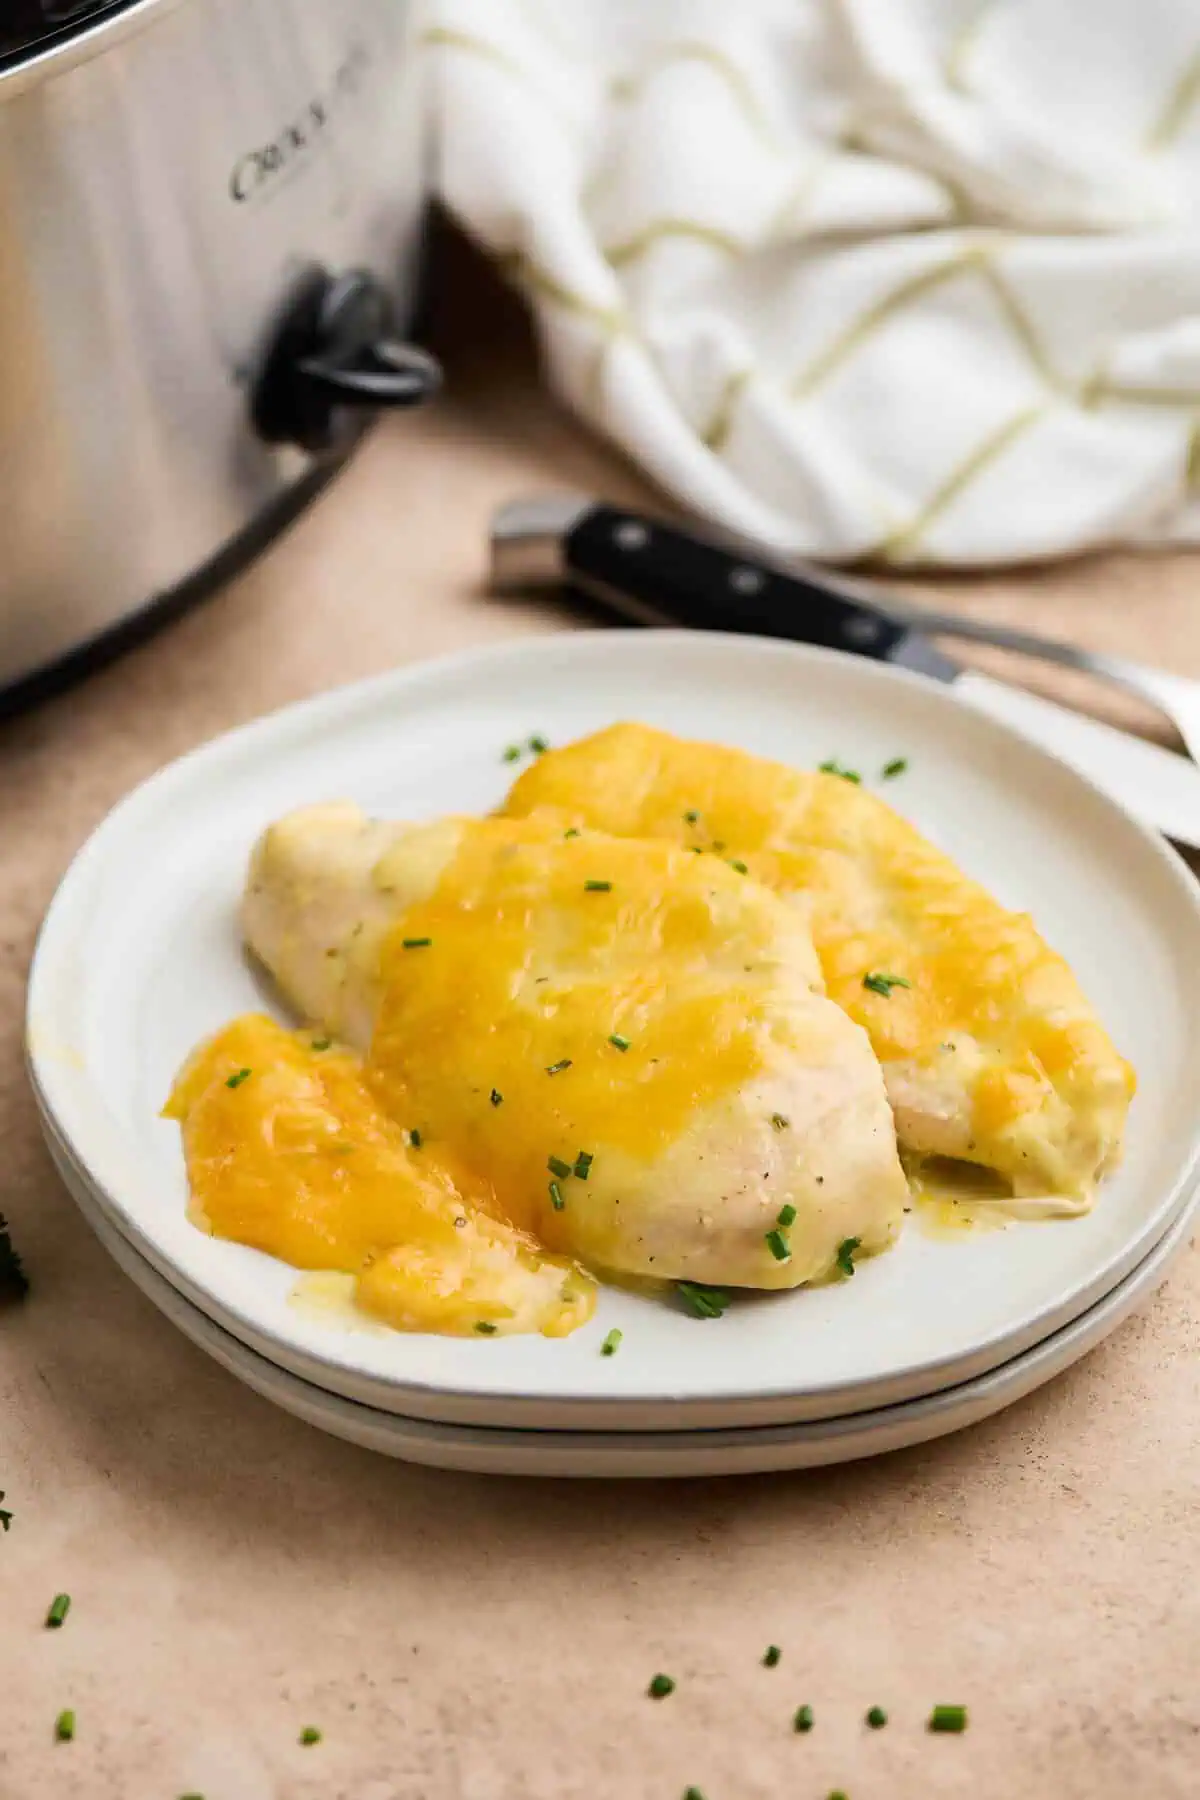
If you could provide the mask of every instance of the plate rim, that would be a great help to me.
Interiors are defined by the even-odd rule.
[[[1076,1319],[1019,1355],[970,1380],[894,1405],[831,1418],[753,1427],[646,1432],[527,1429],[454,1424],[386,1412],[306,1381],[251,1349],[184,1296],[103,1216],[84,1171],[75,1169],[75,1180],[59,1170],[85,1222],[120,1270],[175,1329],[253,1393],[296,1419],[341,1440],[402,1460],[500,1474],[570,1478],[679,1478],[764,1472],[768,1468],[816,1466],[813,1462],[772,1460],[760,1470],[743,1456],[728,1470],[684,1466],[690,1456],[827,1446],[850,1450],[847,1455],[820,1458],[821,1466],[891,1453],[967,1429],[1020,1402],[1082,1360],[1152,1300],[1182,1258],[1200,1220],[1200,1186],[1194,1189],[1172,1226],[1128,1276]],[[560,1457],[664,1457],[677,1466],[625,1468],[482,1468],[454,1460],[470,1446],[502,1455],[519,1444],[523,1452],[538,1447]],[[417,1458],[395,1446],[406,1432],[428,1452],[436,1448],[449,1452],[444,1458]],[[338,1421],[357,1430],[338,1430],[317,1412],[330,1405]],[[391,1445],[369,1440],[368,1433],[395,1431]],[[872,1448],[869,1438],[875,1431],[887,1440]],[[279,1397],[278,1379],[294,1404]],[[906,1425],[917,1430],[896,1440]],[[953,1416],[965,1406],[970,1417]]]
[[[480,646],[408,665],[306,697],[230,729],[155,771],[114,805],[88,836],[59,882],[39,929],[29,979],[26,1012],[26,1063],[42,1116],[91,1175],[91,1160],[72,1125],[77,1108],[61,1061],[43,1054],[38,1042],[55,1010],[44,998],[69,957],[72,898],[102,863],[106,839],[153,805],[162,790],[187,781],[199,765],[215,772],[263,738],[278,756],[319,724],[329,730],[386,700],[399,706],[425,689],[517,665],[582,654],[598,641],[619,651],[647,645],[644,629],[541,634],[498,645]],[[740,1413],[765,1407],[794,1418],[798,1395],[820,1393],[812,1417],[852,1411],[849,1401],[865,1380],[828,1383],[817,1390],[797,1390],[793,1383],[683,1397],[662,1388],[637,1394],[549,1396],[512,1387],[506,1391],[357,1371],[350,1359],[312,1355],[261,1325],[237,1304],[191,1277],[157,1246],[101,1170],[91,1180],[111,1222],[174,1286],[242,1342],[304,1379],[328,1386],[333,1372],[345,1397],[414,1417],[441,1418],[452,1412],[553,1410],[645,1416],[656,1410]],[[1088,779],[1004,722],[977,711],[951,688],[915,673],[825,648],[745,635],[663,630],[652,634],[660,647],[728,653],[733,648],[808,670],[835,662],[884,687],[900,684],[969,719],[971,729],[1001,749],[1015,745],[1083,791],[1133,833],[1192,917],[1200,939],[1200,899],[1193,878],[1165,841]],[[912,1398],[946,1385],[954,1368],[973,1378],[1068,1324],[1124,1279],[1170,1228],[1186,1198],[1200,1162],[1200,1113],[1165,1199],[1091,1280],[972,1347],[910,1364],[870,1380],[872,1396],[860,1410]]]

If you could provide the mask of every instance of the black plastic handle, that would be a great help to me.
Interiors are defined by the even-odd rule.
[[[293,295],[266,358],[254,392],[252,408],[255,429],[269,443],[291,443],[313,454],[340,449],[362,429],[363,412],[414,405],[432,396],[440,386],[440,370],[435,360],[422,350],[398,339],[391,300],[379,282],[366,271],[350,271],[334,277],[318,267],[308,270]]]
[[[953,679],[959,670],[926,640],[873,607],[849,598],[806,576],[787,573],[724,546],[636,514],[600,505],[590,510],[565,535],[562,552],[568,578],[595,599],[635,622],[790,639],[898,663],[945,680]]]

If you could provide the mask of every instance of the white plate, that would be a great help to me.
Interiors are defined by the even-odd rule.
[[[426,665],[316,698],[220,739],[158,775],[114,810],[75,861],[48,913],[31,976],[28,1036],[31,1069],[44,1111],[99,1195],[108,1219],[189,1299],[266,1358],[323,1387],[413,1418],[538,1428],[671,1429],[789,1423],[893,1404],[983,1374],[1081,1315],[1147,1256],[1189,1193],[1200,1140],[1193,1071],[1200,1060],[1200,902],[1176,855],[1071,771],[934,683],[872,663],[800,646],[683,632],[570,634]],[[188,1224],[178,1129],[157,1116],[173,1072],[197,1039],[263,997],[240,953],[234,915],[249,846],[267,821],[302,802],[346,794],[370,809],[413,818],[496,805],[512,775],[502,746],[539,731],[559,743],[619,718],[635,718],[808,766],[835,754],[870,772],[900,754],[911,767],[886,795],[1009,904],[1026,908],[1069,958],[1140,1078],[1124,1165],[1088,1218],[939,1242],[911,1228],[895,1251],[862,1267],[851,1284],[738,1304],[719,1323],[695,1321],[649,1299],[606,1291],[594,1326],[562,1342],[523,1337],[486,1342],[339,1329],[292,1304],[293,1272],[259,1253],[203,1235]],[[598,1341],[618,1323],[626,1335],[621,1357],[600,1359]]]
[[[1094,1307],[1031,1350],[971,1382],[914,1401],[840,1418],[783,1426],[727,1430],[624,1433],[508,1430],[440,1424],[407,1418],[330,1394],[279,1368],[224,1331],[168,1283],[107,1221],[85,1177],[59,1147],[53,1155],[86,1220],[123,1270],[184,1334],[258,1394],[305,1422],[356,1445],[411,1462],[477,1473],[546,1477],[649,1478],[729,1475],[823,1466],[910,1447],[973,1425],[1018,1401],[1083,1357],[1151,1296],[1184,1250],[1195,1228],[1200,1196],[1194,1196],[1145,1260]]]

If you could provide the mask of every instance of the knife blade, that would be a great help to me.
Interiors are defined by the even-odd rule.
[[[772,637],[823,646],[884,661],[946,684],[971,705],[1022,733],[1106,791],[1122,807],[1179,843],[1200,849],[1200,768],[1187,758],[1060,705],[967,668],[949,658],[919,629],[856,597],[717,541],[632,511],[570,496],[550,496],[501,508],[493,527],[493,587],[497,592],[533,586],[566,586],[630,622]]]

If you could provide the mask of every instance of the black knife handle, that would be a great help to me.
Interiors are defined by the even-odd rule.
[[[640,622],[790,639],[886,660],[897,659],[908,630],[870,606],[843,597],[804,576],[787,574],[712,543],[633,513],[601,505],[590,510],[566,534],[562,549],[568,580],[625,616]]]

